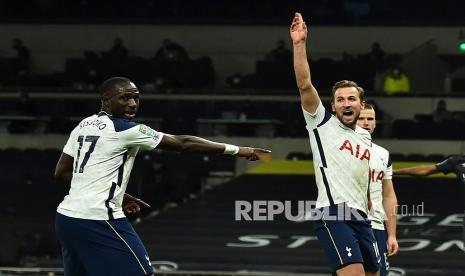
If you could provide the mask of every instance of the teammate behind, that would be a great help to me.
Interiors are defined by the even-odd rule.
[[[341,81],[336,83],[332,90],[332,99],[331,103],[335,116],[326,111],[312,82],[306,51],[307,28],[300,13],[296,13],[290,28],[290,35],[292,39],[294,52],[294,69],[298,88],[300,93],[301,103],[309,134],[311,148],[313,153],[315,174],[318,191],[316,207],[328,210],[331,215],[337,214],[338,220],[328,220],[324,217],[316,220],[314,225],[317,236],[322,244],[333,271],[340,275],[378,275],[380,258],[375,238],[370,223],[367,218],[368,208],[369,165],[371,145],[371,137],[367,131],[357,126],[357,119],[364,104],[363,100],[364,90],[352,81]],[[341,207],[350,209],[352,214],[358,214],[356,219],[354,215],[349,218],[339,219]]]
[[[372,142],[370,165],[370,175],[371,179],[370,188],[370,198],[372,202],[372,206],[374,213],[370,212],[369,217],[378,246],[380,255],[383,257],[380,268],[380,276],[388,275],[389,270],[388,256],[396,255],[399,247],[396,237],[397,213],[397,198],[394,189],[392,179],[392,166],[388,150]],[[375,111],[370,104],[365,103],[364,109],[360,113],[357,124],[372,134],[376,127],[376,116]],[[387,223],[385,228],[384,221]]]
[[[100,88],[102,108],[98,114],[83,119],[71,133],[56,167],[55,177],[65,182],[71,183],[69,193],[60,204],[57,209],[55,226],[57,235],[60,240],[66,276],[75,275],[154,275],[147,253],[140,239],[124,215],[122,204],[124,195],[137,152],[144,150],[162,149],[183,152],[198,152],[214,154],[228,154],[246,158],[253,161],[259,159],[258,153],[269,153],[266,150],[212,142],[198,137],[185,135],[172,135],[156,131],[145,125],[132,122],[139,107],[139,90],[128,78],[114,77],[105,81]],[[129,198],[133,202],[132,207],[124,207],[125,210],[137,211],[142,202]]]

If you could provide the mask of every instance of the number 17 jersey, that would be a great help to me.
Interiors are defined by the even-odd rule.
[[[115,219],[124,217],[122,206],[123,199],[135,158],[139,150],[145,150],[154,149],[161,141],[163,134],[150,128],[145,125],[118,118],[113,118],[104,112],[97,114],[84,119],[75,127],[63,149],[63,153],[73,157],[73,174],[69,193],[57,208],[57,212],[66,216],[77,218],[97,220],[104,220]]]

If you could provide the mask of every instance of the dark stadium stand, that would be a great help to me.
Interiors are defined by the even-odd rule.
[[[283,216],[277,216],[275,221],[235,221],[235,201],[272,200],[289,200],[294,202],[293,216],[298,212],[295,203],[299,200],[311,200],[316,198],[316,189],[313,176],[244,175],[214,190],[209,191],[199,197],[175,209],[171,209],[155,217],[148,219],[137,225],[137,229],[149,250],[153,260],[174,262],[182,270],[259,271],[274,271],[328,273],[328,269],[320,246],[314,235],[311,222],[293,222],[285,220]],[[394,270],[403,271],[409,275],[463,275],[465,265],[462,261],[462,253],[455,243],[462,239],[462,230],[459,223],[446,226],[445,220],[461,213],[463,188],[453,179],[429,179],[395,178],[394,181],[400,204],[407,207],[404,211],[414,212],[417,206],[424,207],[424,216],[404,217],[399,220],[398,238],[400,242],[401,250],[398,256],[391,258],[390,263]],[[434,193],[418,193],[418,190],[433,190],[440,186],[442,191]]]

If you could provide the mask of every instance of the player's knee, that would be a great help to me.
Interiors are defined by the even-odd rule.
[[[336,273],[339,276],[365,276],[365,272],[362,264],[360,263],[352,263],[337,270]]]

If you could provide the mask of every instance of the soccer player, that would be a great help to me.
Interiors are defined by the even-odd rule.
[[[233,155],[254,161],[259,159],[258,154],[271,152],[266,150],[212,142],[198,137],[185,135],[172,135],[156,131],[146,125],[132,122],[139,107],[139,90],[128,78],[114,77],[105,81],[100,88],[101,110],[97,115],[93,115],[82,120],[71,133],[56,167],[55,175],[57,179],[71,183],[69,193],[57,208],[55,228],[62,247],[65,275],[154,275],[148,255],[140,239],[124,215],[123,209],[130,212],[137,212],[143,202],[124,194],[125,192],[134,160],[138,152],[144,150],[161,149],[182,152],[192,152]]]
[[[290,34],[293,43],[294,57],[294,69],[299,90],[303,112],[309,134],[311,148],[313,153],[315,174],[318,191],[316,207],[324,211],[329,211],[332,221],[323,216],[315,221],[315,231],[324,248],[332,269],[338,275],[378,275],[380,258],[375,238],[369,221],[367,217],[368,209],[369,164],[371,145],[371,136],[367,131],[357,126],[357,120],[364,103],[364,90],[354,82],[345,80],[337,82],[333,87],[331,104],[336,116],[326,111],[312,82],[306,51],[307,28],[300,13],[296,13],[290,28]],[[340,220],[340,209],[349,210],[351,215]],[[337,213],[337,219],[333,218]]]
[[[396,237],[396,228],[397,222],[396,218],[397,212],[397,200],[392,181],[392,166],[388,150],[372,142],[370,161],[370,176],[371,180],[370,187],[370,198],[372,202],[372,212],[369,213],[369,217],[382,259],[380,267],[380,276],[388,275],[389,270],[388,256],[396,255],[399,247]],[[366,102],[364,108],[360,113],[357,124],[372,134],[376,127],[376,116],[375,111],[371,105]],[[386,228],[383,222],[386,221]]]

